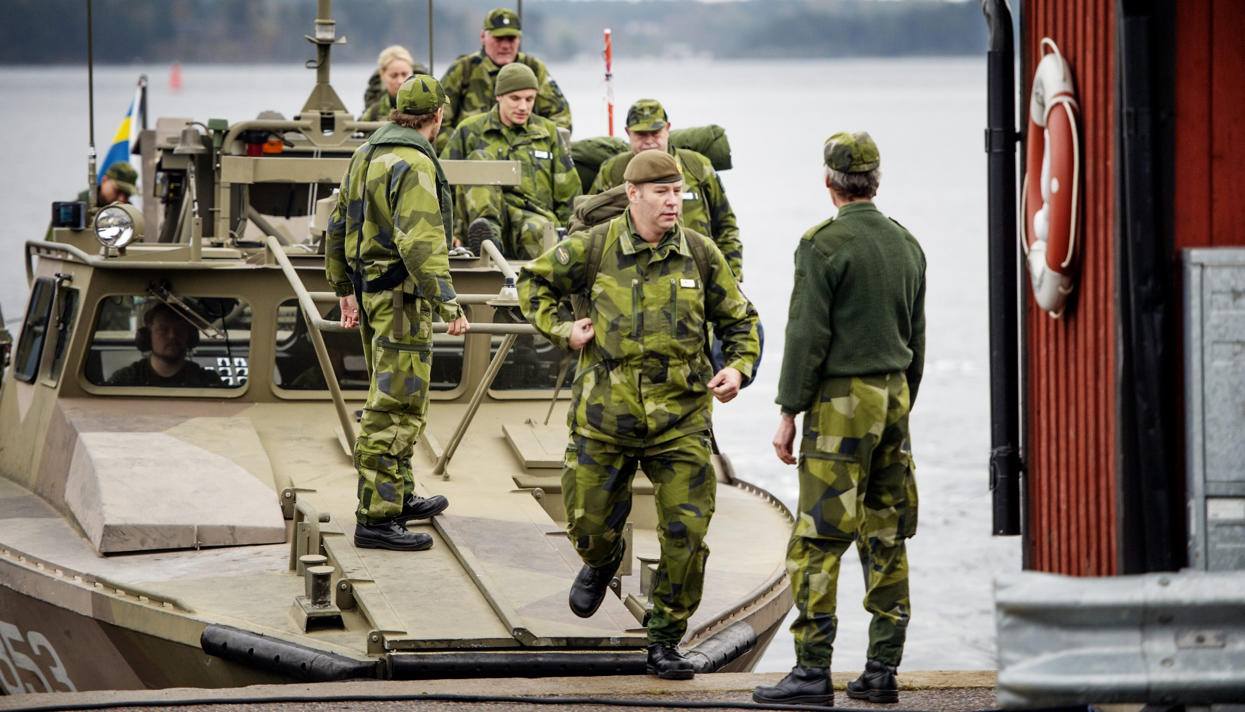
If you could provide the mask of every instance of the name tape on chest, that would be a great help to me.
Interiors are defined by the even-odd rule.
[[[698,193],[691,191],[682,192],[682,199],[685,201],[694,200],[698,200]]]
[[[548,151],[540,150],[533,150],[532,154],[535,158],[540,159],[549,159],[552,157],[552,153]]]
[[[695,288],[697,285],[697,280],[690,278],[680,278],[679,283],[680,287],[685,288]]]

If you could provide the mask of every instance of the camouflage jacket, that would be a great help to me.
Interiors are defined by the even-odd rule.
[[[574,167],[568,148],[558,135],[556,126],[552,121],[532,114],[523,126],[507,126],[502,123],[498,109],[494,108],[487,113],[474,116],[461,123],[441,152],[441,158],[448,160],[516,160],[522,163],[521,183],[517,186],[508,186],[502,189],[518,204],[530,203],[538,208],[531,211],[553,213],[559,225],[566,225],[572,213],[574,198],[582,193],[578,174]],[[477,216],[483,206],[474,206],[473,202],[483,199],[480,191],[472,191],[470,186],[458,186],[455,191],[455,219],[457,223],[457,238],[466,243],[467,215]]]
[[[794,281],[790,302],[783,359],[776,401],[786,413],[799,413],[814,406],[821,383],[826,378],[904,372],[909,386],[911,404],[915,402],[923,372],[925,343],[924,307],[926,258],[916,239],[902,226],[883,215],[871,201],[855,201],[841,206],[837,217],[814,226],[801,239],[796,250]]]
[[[683,175],[683,200],[681,222],[687,227],[712,238],[724,255],[737,279],[742,281],[742,247],[735,215],[729,203],[720,180],[708,158],[692,150],[670,146],[668,151],[678,159]],[[628,151],[609,158],[601,166],[588,194],[597,194],[623,183],[623,174],[634,153]]]
[[[381,98],[369,105],[359,118],[360,121],[388,121],[389,115],[394,107],[394,98],[386,92],[382,92]]]
[[[438,149],[442,148],[449,135],[464,120],[472,116],[486,112],[495,105],[494,84],[501,67],[495,64],[482,49],[476,53],[459,56],[450,66],[440,80],[449,100],[444,116],[442,135],[437,142]],[[570,105],[542,61],[520,51],[514,61],[528,65],[534,72],[540,85],[533,109],[534,114],[543,117],[568,130],[572,128]]]
[[[607,230],[600,267],[592,285],[586,284],[585,258],[591,239],[589,232],[576,232],[522,268],[519,279],[520,304],[526,318],[555,345],[566,349],[573,322],[560,318],[557,305],[564,296],[589,292],[595,339],[580,351],[568,420],[572,433],[629,447],[649,447],[709,429],[711,421],[711,394],[705,385],[714,375],[705,349],[706,323],[712,323],[724,349],[726,365],[736,368],[749,383],[759,352],[757,311],[741,291],[724,258],[709,239],[676,225],[653,247],[633,231],[629,210],[597,230]],[[687,240],[705,240],[709,259],[709,281],[703,282]]]
[[[365,291],[381,291],[405,284],[415,295],[430,301],[446,322],[463,315],[450,276],[445,226],[450,219],[447,184],[430,144],[419,132],[390,123],[375,132],[352,156],[331,216],[325,238],[326,277],[338,296]]]

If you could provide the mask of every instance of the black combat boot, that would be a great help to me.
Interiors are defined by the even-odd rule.
[[[412,494],[404,500],[402,512],[394,520],[400,524],[405,524],[412,520],[425,519],[430,518],[444,511],[448,506],[448,501],[442,494],[427,498],[422,498]]]
[[[803,667],[797,664],[776,686],[766,687],[757,687],[751,696],[755,702],[765,704],[801,704],[833,706],[834,697],[829,668]]]
[[[569,605],[573,613],[582,618],[591,617],[598,609],[602,602],[610,583],[617,571],[622,561],[621,556],[617,562],[597,569],[584,564],[573,583],[569,596]]]
[[[427,534],[407,531],[395,518],[380,523],[372,524],[356,524],[354,540],[354,545],[358,548],[385,549],[403,551],[419,551],[429,549],[433,544],[431,536]]]
[[[646,672],[662,679],[675,680],[693,679],[695,671],[693,663],[685,657],[678,651],[676,646],[659,643],[649,643],[647,650]]]
[[[483,242],[491,241],[500,249],[501,245],[497,228],[488,218],[480,217],[472,221],[468,227],[468,248],[478,257],[483,255]]]
[[[898,686],[896,678],[896,667],[874,660],[868,660],[864,671],[856,680],[850,681],[846,687],[847,695],[854,699],[866,699],[871,702],[878,703],[898,703]]]

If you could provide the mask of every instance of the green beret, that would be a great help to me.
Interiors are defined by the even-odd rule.
[[[682,180],[682,173],[678,163],[674,157],[667,152],[656,149],[649,149],[636,154],[626,167],[623,178],[626,182],[637,184],[654,182],[661,183],[668,183]]]
[[[486,15],[483,25],[483,29],[490,32],[495,37],[521,36],[521,28],[518,15],[512,10],[505,8],[496,8]]]
[[[518,62],[511,62],[500,69],[495,82],[494,96],[500,96],[522,90],[539,88],[539,83],[533,70],[525,64]]]
[[[405,80],[398,90],[396,105],[397,110],[402,113],[416,115],[429,114],[433,113],[445,103],[447,99],[444,89],[434,77],[423,74],[415,74]]]
[[[138,192],[136,187],[137,177],[137,172],[135,167],[130,163],[126,161],[119,161],[110,165],[103,176],[111,179],[117,187],[120,190],[128,195],[134,195]]]
[[[824,164],[833,170],[844,173],[864,173],[877,169],[881,163],[878,148],[869,134],[863,131],[854,133],[844,132],[836,133],[826,140],[823,149]]]
[[[668,117],[662,105],[658,101],[651,99],[640,99],[630,107],[626,116],[626,129],[633,131],[640,131],[647,132],[660,130],[668,125]]]

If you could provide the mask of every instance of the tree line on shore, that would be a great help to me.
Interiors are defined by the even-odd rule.
[[[786,58],[968,55],[985,52],[986,26],[977,2],[934,0],[748,0],[709,3],[702,0],[528,0],[522,4],[525,49],[554,62],[601,53],[603,28],[612,28],[615,56],[640,57]],[[93,0],[94,52],[97,62],[112,64],[139,62],[284,62],[314,57],[304,36],[312,32],[317,0]],[[5,0],[5,39],[0,44],[0,64],[66,64],[86,61],[86,4],[80,0]],[[346,62],[370,62],[386,44],[404,44],[422,61],[427,61],[428,0],[338,0],[332,7],[337,33],[349,42],[334,49],[334,58]],[[508,0],[441,0],[433,3],[434,37],[438,68],[458,54],[478,50],[481,19],[491,7],[519,4]]]

